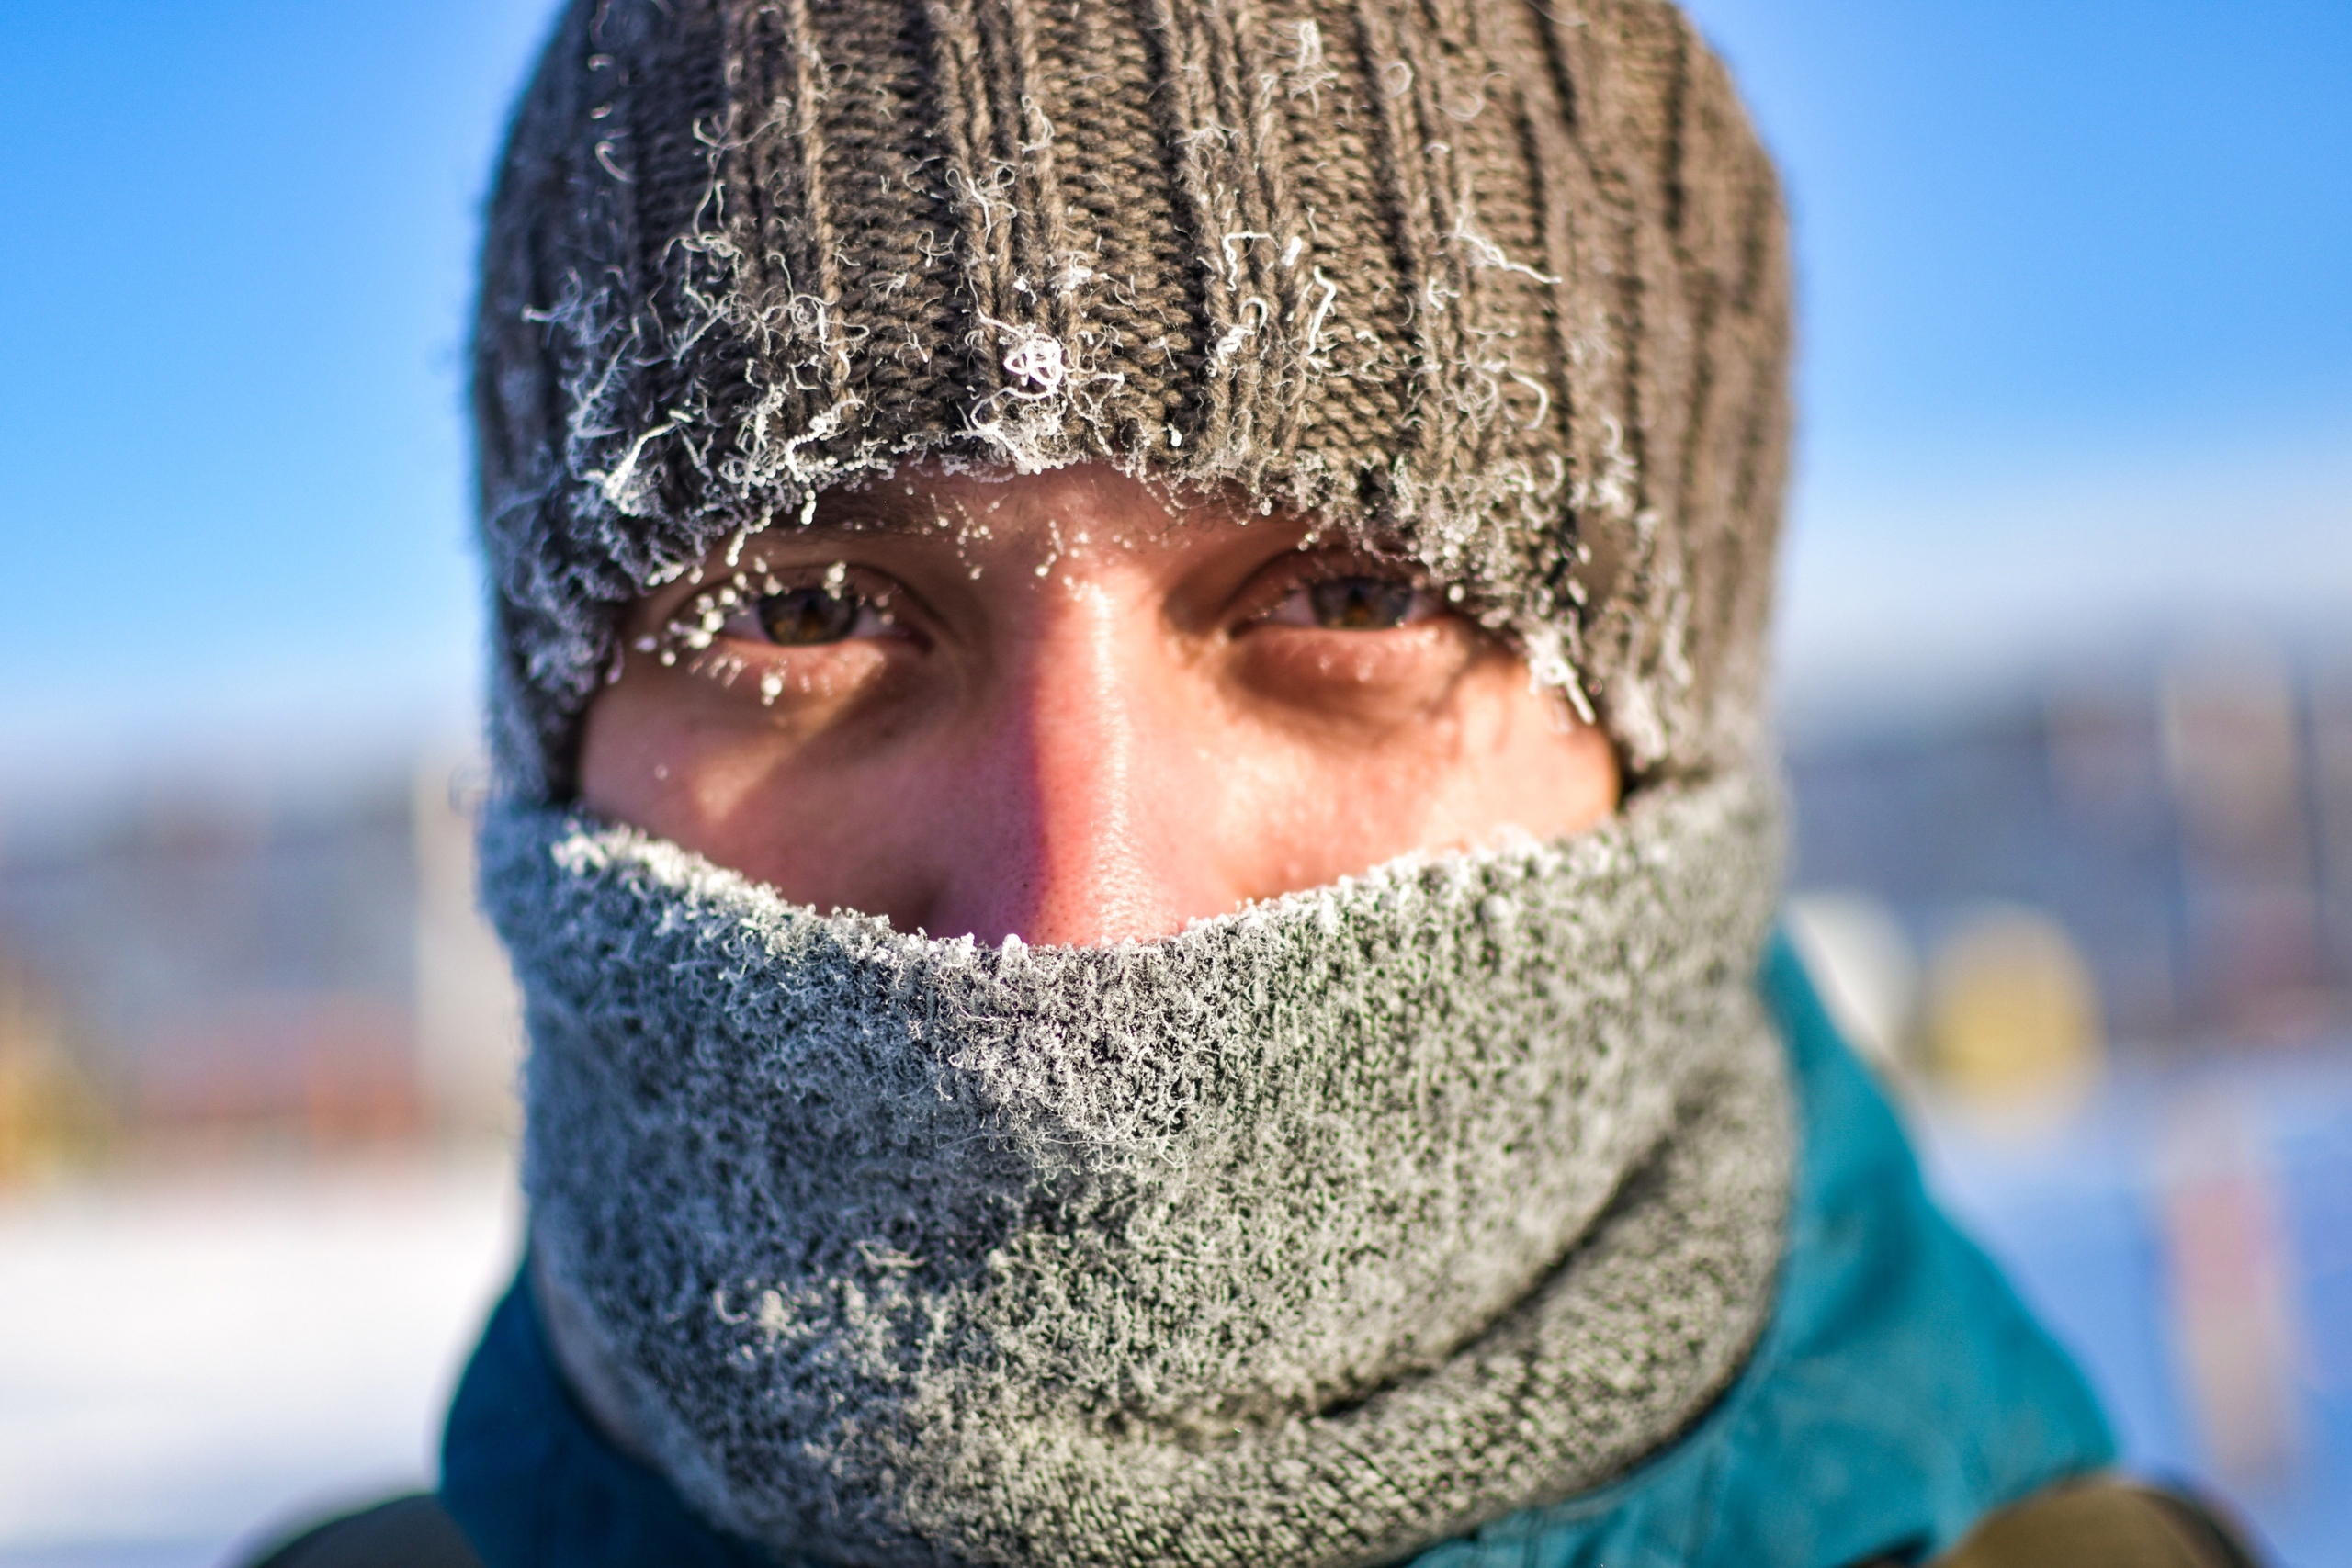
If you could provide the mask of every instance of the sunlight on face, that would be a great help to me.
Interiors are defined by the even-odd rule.
[[[670,839],[808,904],[885,916],[901,930],[1053,943],[1151,938],[1243,904],[1357,874],[1402,853],[1482,845],[1511,828],[1549,838],[1608,817],[1618,795],[1617,766],[1606,739],[1532,683],[1522,660],[1461,615],[1413,563],[1318,535],[1306,521],[1195,501],[1178,509],[1148,486],[1097,466],[1030,476],[948,475],[920,468],[823,498],[812,522],[743,540],[632,607],[623,663],[589,711],[580,776],[587,807]]]

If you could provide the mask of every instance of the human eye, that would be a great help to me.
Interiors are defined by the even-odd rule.
[[[1448,613],[1444,599],[1413,576],[1399,571],[1351,570],[1316,576],[1297,583],[1261,617],[1261,624],[1338,631],[1383,631],[1421,623]]]
[[[898,590],[888,579],[836,562],[831,567],[773,570],[757,563],[702,590],[671,614],[660,630],[639,643],[640,650],[656,654],[664,665],[684,661],[699,669],[718,658],[731,677],[745,658],[776,657],[771,650],[820,649],[906,635],[896,608]]]
[[[865,594],[844,583],[820,582],[797,585],[777,584],[776,591],[760,593],[725,625],[730,635],[753,637],[777,647],[802,648],[835,644],[854,638],[894,635],[898,627],[884,596]]]

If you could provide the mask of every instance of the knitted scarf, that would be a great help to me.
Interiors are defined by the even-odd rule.
[[[1348,1564],[1381,1562],[1618,1476],[1690,1424],[1737,1372],[1770,1310],[1791,1159],[1784,1062],[1750,983],[1770,921],[1779,833],[1770,788],[1738,776],[1637,795],[1617,821],[1576,840],[1405,861],[1142,944],[1053,950],[934,941],[856,916],[817,914],[668,844],[551,808],[508,803],[485,826],[485,890],[529,998],[527,1187],[540,1280],[585,1343],[574,1381],[614,1389],[628,1435],[709,1521],[776,1550],[846,1563]]]

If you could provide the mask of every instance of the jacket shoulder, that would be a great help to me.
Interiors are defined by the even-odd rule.
[[[427,1494],[402,1497],[318,1525],[251,1562],[250,1568],[482,1568],[481,1561],[436,1499]]]
[[[2257,1568],[2257,1560],[2235,1529],[2198,1501],[2174,1493],[2112,1482],[2091,1482],[2050,1490],[1993,1515],[1934,1568]]]

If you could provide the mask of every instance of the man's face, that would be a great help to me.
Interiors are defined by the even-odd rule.
[[[1328,883],[1410,852],[1476,847],[1511,827],[1545,838],[1586,829],[1614,810],[1620,781],[1607,739],[1532,683],[1523,661],[1464,618],[1408,565],[1311,538],[1306,523],[1190,503],[1180,513],[1138,481],[1090,466],[1013,478],[947,476],[922,468],[825,498],[811,525],[764,533],[632,608],[620,672],[589,708],[579,774],[583,802],[815,906],[885,916],[900,931],[1057,945],[1154,938],[1251,901]]]

